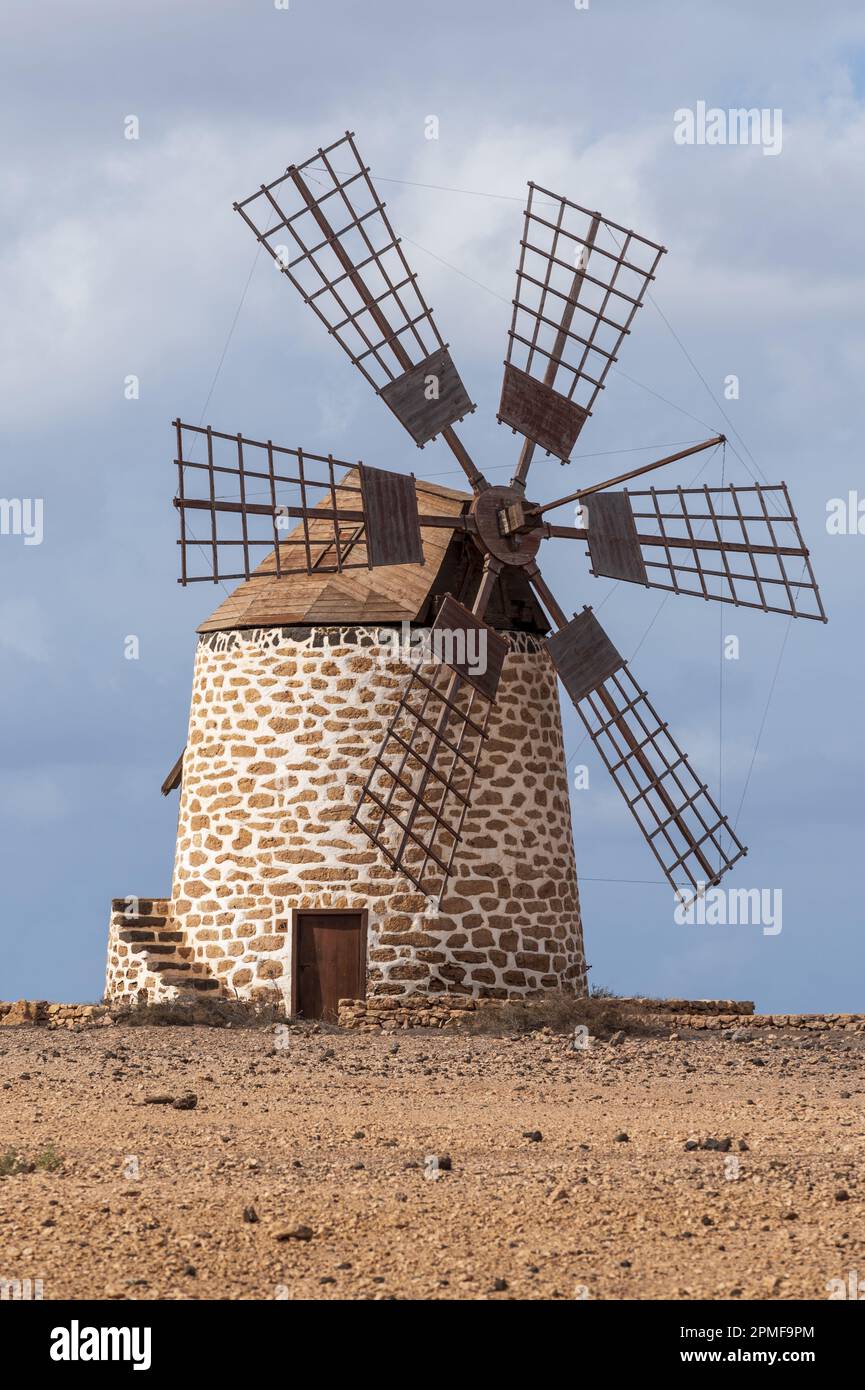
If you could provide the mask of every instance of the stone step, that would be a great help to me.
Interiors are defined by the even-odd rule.
[[[160,975],[163,983],[175,986],[182,990],[209,991],[219,989],[219,981],[211,977],[206,977],[166,971]]]
[[[155,971],[162,972],[170,970],[183,971],[189,971],[192,967],[192,963],[184,960],[172,951],[170,955],[149,962],[150,968]]]
[[[134,916],[128,916],[124,913],[112,913],[112,925],[119,929],[153,929],[157,930],[164,929],[170,922],[169,915],[146,913],[141,912]]]
[[[167,944],[183,942],[183,932],[168,930],[157,931],[135,928],[127,928],[121,930],[119,934],[120,940],[129,944],[163,947]]]
[[[162,915],[170,911],[171,899],[153,899],[145,897],[138,897],[137,902],[139,916],[143,914],[151,914],[155,911],[156,915]],[[114,914],[124,915],[131,904],[125,897],[111,900],[111,909]]]

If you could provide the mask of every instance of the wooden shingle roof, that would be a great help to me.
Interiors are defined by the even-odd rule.
[[[425,564],[366,568],[363,546],[356,547],[350,560],[363,559],[363,567],[346,569],[341,573],[294,573],[277,577],[273,551],[258,567],[252,578],[241,583],[197,629],[202,633],[243,628],[322,624],[418,621],[444,561],[453,533],[448,527],[421,529]],[[471,502],[471,495],[418,480],[416,486],[420,514],[458,516]],[[313,560],[323,558],[332,567],[332,552],[325,557],[328,546],[322,543],[332,532],[331,524],[311,522],[310,538],[321,537],[318,546],[312,545]],[[282,567],[298,568],[304,551],[299,547],[280,546]],[[344,505],[357,508],[357,494],[347,494]],[[302,522],[288,537],[296,540],[303,536]],[[352,469],[343,482],[357,484],[357,473]]]

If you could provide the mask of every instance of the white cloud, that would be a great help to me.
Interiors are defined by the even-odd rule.
[[[9,598],[0,600],[0,647],[5,648],[15,656],[32,662],[47,663],[53,655],[42,609],[35,599],[29,598]]]
[[[596,139],[574,124],[481,124],[472,141],[424,141],[381,119],[368,122],[359,144],[375,175],[513,196],[517,202],[386,182],[380,184],[405,249],[459,363],[477,355],[491,363],[503,357],[510,308],[441,264],[447,261],[509,303],[513,290],[526,180],[530,178],[670,245],[654,293],[673,317],[711,338],[730,332],[746,341],[745,323],[757,318],[764,341],[784,326],[786,358],[773,364],[776,374],[799,376],[806,356],[816,390],[835,391],[828,379],[838,370],[852,377],[860,365],[854,341],[865,303],[857,210],[865,197],[865,165],[853,156],[865,140],[865,109],[849,98],[790,120],[782,156],[769,162],[754,149],[676,147],[672,139],[672,114],[641,118]],[[13,423],[41,420],[47,407],[74,419],[120,395],[125,374],[139,374],[144,392],[191,366],[207,385],[254,255],[254,241],[230,205],[327,137],[326,125],[277,127],[251,118],[177,124],[164,138],[118,139],[116,152],[93,159],[81,155],[53,173],[51,203],[44,202],[44,170],[12,167],[24,229],[5,240],[0,282],[4,305],[0,349],[10,365],[6,383]],[[339,353],[287,285],[278,283],[262,255],[242,314],[261,330],[264,347],[275,337],[291,361],[312,353],[323,362]],[[832,340],[838,349],[824,388],[818,342]],[[646,309],[639,334],[662,332]]]

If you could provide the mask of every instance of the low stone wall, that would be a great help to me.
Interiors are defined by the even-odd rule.
[[[666,1014],[741,1015],[754,1015],[754,1001],[709,999],[705,1000],[659,999],[644,997],[619,998],[613,1001],[631,1007],[638,1007],[652,1013]]]
[[[371,997],[366,1000],[339,1000],[338,1024],[342,1027],[365,1031],[392,1030],[397,1028],[458,1026],[467,1013],[482,1008],[503,1007],[516,1002],[531,1005],[532,1000],[520,1001],[468,997],[457,993],[396,998]],[[656,1016],[665,1024],[682,1023],[683,1017],[698,1016],[704,1021],[695,1026],[707,1027],[706,1019],[734,1018],[736,1022],[753,1017],[753,1001],[709,1000],[654,1000],[642,998],[614,998],[610,1003],[652,1018]],[[729,1026],[715,1022],[715,1026]]]
[[[865,1032],[865,1015],[844,1013],[820,1014],[755,1014],[751,1001],[617,999],[612,1002],[622,1007],[623,1013],[640,1014],[644,1020],[670,1031],[689,1030],[713,1031],[792,1028],[813,1031]],[[338,1022],[341,1027],[370,1033],[409,1028],[455,1028],[471,1013],[481,1009],[506,1007],[510,1001],[476,998],[458,993],[402,998],[373,997],[367,1000],[340,1000]],[[113,1025],[124,1008],[113,1001],[109,1004],[67,1004],[24,999],[13,1002],[0,1002],[0,1026],[42,1026],[51,1029],[74,1029]]]
[[[52,1003],[48,1001],[22,1000],[12,1002],[0,1002],[0,1026],[39,1025],[55,1028],[75,1029],[80,1027],[107,1026],[114,1022],[111,1009],[105,1005]]]
[[[690,1029],[719,1031],[740,1028],[774,1028],[789,1027],[819,1031],[835,1029],[865,1033],[865,1014],[841,1014],[763,1015],[754,1013],[753,1001],[709,1000],[661,1000],[638,998],[617,998],[609,1001],[626,1012],[639,1013],[644,1020],[672,1030]],[[365,1000],[343,1000],[339,1002],[338,1022],[340,1027],[369,1032],[419,1027],[457,1027],[469,1012],[482,1008],[506,1007],[511,1001],[471,998],[460,995],[442,995],[400,999],[372,998]]]
[[[865,1014],[777,1014],[711,1014],[687,1012],[663,1014],[664,1021],[674,1028],[723,1030],[741,1028],[749,1029],[762,1028],[793,1028],[818,1031],[837,1029],[856,1032],[865,1032]]]
[[[469,1013],[481,1008],[502,1006],[500,1001],[457,994],[440,994],[400,998],[374,997],[367,1000],[339,1000],[338,1023],[340,1027],[368,1032],[391,1031],[399,1028],[456,1026]]]

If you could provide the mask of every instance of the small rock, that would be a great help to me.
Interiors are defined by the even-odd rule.
[[[738,1042],[749,1042],[751,1039],[751,1034],[746,1028],[736,1028],[731,1032],[730,1037],[731,1041]]]
[[[523,1137],[534,1143],[541,1141],[543,1137],[541,1131],[537,1130],[523,1132],[522,1138]]]
[[[624,1041],[625,1035],[623,1030],[618,1030],[610,1036],[608,1041],[610,1046],[618,1046]]]
[[[314,1234],[313,1230],[309,1226],[303,1225],[299,1225],[289,1230],[276,1234],[276,1240],[283,1243],[289,1241],[294,1240],[306,1242],[311,1240]]]
[[[243,1211],[243,1218],[244,1222],[252,1224],[257,1223],[259,1219],[256,1209],[253,1205],[247,1205]]]
[[[138,1104],[145,1105],[174,1105],[175,1097],[171,1095],[164,1095],[160,1094],[146,1097],[141,1100]]]
[[[196,1108],[198,1101],[197,1095],[191,1092],[183,1095],[172,1101],[172,1108],[179,1110],[192,1110]]]
[[[615,1142],[630,1142],[629,1136],[626,1132],[622,1131],[615,1135]]]
[[[849,1194],[844,1188],[840,1188],[835,1191],[835,1200],[841,1202],[849,1200]]]
[[[551,1189],[547,1200],[551,1203],[559,1201],[566,1200],[568,1193],[567,1189],[564,1185],[560,1184]]]
[[[497,1292],[507,1291],[508,1285],[506,1280],[502,1278],[495,1278],[492,1285],[492,1291]]]

